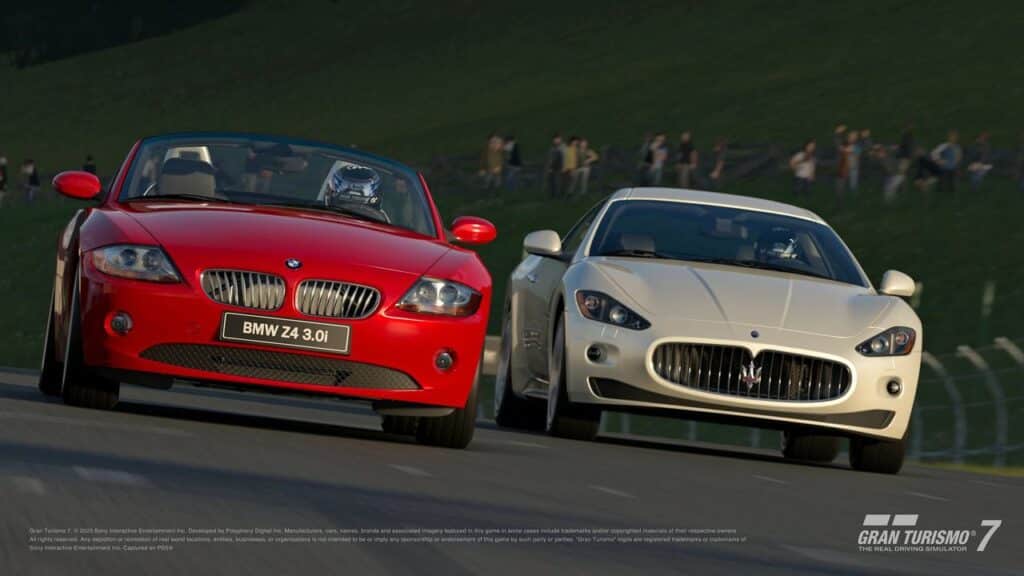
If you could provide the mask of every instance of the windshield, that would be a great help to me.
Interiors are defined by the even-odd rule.
[[[867,285],[852,256],[832,229],[816,222],[764,212],[699,204],[665,201],[625,200],[613,202],[608,208],[595,234],[590,247],[590,255],[683,260],[780,271],[823,278],[861,286]]]
[[[433,220],[425,195],[414,172],[398,165],[335,148],[304,143],[298,144],[284,139],[209,136],[173,138],[163,137],[143,141],[119,198],[119,202],[170,200],[192,202],[213,202],[284,207],[307,210],[330,211],[350,218],[371,221],[414,231],[429,236],[435,236]]]

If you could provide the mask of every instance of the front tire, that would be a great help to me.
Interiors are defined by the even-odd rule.
[[[495,422],[499,427],[532,430],[540,430],[544,428],[544,415],[539,402],[517,396],[512,389],[511,383],[512,365],[512,340],[510,312],[506,312],[502,333],[501,348],[494,386],[494,406]]]
[[[477,393],[480,369],[478,364],[477,374],[464,407],[455,410],[447,416],[430,418],[424,417],[419,418],[415,433],[417,441],[421,444],[448,448],[463,449],[468,446],[474,436],[477,407]]]
[[[549,358],[549,371],[550,381],[548,391],[546,430],[549,435],[583,441],[591,441],[596,437],[600,423],[601,411],[591,406],[571,403],[568,398],[566,380],[564,323],[560,313]]]
[[[80,279],[76,274],[71,306],[69,310],[69,326],[65,348],[65,357],[63,365],[62,394],[64,402],[70,405],[103,410],[110,410],[117,404],[119,396],[119,382],[102,377],[94,373],[84,364],[81,346],[81,325],[79,299]]]
[[[840,439],[836,437],[789,431],[784,431],[782,435],[782,451],[785,459],[815,462],[832,462],[838,454],[840,446]]]
[[[54,325],[54,313],[53,298],[51,295],[51,302],[45,334],[38,388],[45,396],[60,396],[63,376],[63,366],[54,357],[55,348]]]
[[[850,440],[849,458],[851,467],[860,471],[888,474],[895,474],[899,472],[904,461],[905,449],[905,443],[904,439],[896,440],[884,440],[859,437],[855,437]]]

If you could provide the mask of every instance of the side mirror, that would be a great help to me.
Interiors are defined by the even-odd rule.
[[[916,286],[914,280],[906,274],[895,270],[889,270],[884,273],[879,288],[879,293],[892,296],[909,297],[913,295],[916,290]]]
[[[497,233],[496,227],[489,221],[482,218],[471,216],[463,216],[455,219],[452,223],[451,228],[451,232],[455,240],[465,244],[480,245],[489,243],[496,239]]]
[[[524,239],[523,248],[529,254],[547,257],[556,257],[561,255],[562,246],[560,237],[557,232],[550,230],[540,230],[529,233]]]
[[[101,190],[101,182],[96,176],[88,172],[80,171],[66,171],[60,173],[54,177],[52,184],[53,188],[59,193],[71,198],[83,200],[90,200],[98,196]]]

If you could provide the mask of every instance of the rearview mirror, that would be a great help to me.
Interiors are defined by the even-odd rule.
[[[908,297],[912,296],[916,290],[916,286],[914,280],[906,274],[895,270],[889,270],[884,273],[879,288],[879,293],[893,296]]]
[[[489,221],[482,218],[471,216],[463,216],[455,219],[452,223],[451,228],[451,232],[455,240],[461,243],[478,245],[492,242],[497,237],[497,231],[495,226]]]
[[[562,249],[561,240],[557,232],[550,230],[540,230],[529,233],[524,239],[523,248],[529,254],[548,257],[555,257],[560,255]]]
[[[54,177],[52,184],[53,188],[59,193],[71,198],[83,200],[90,200],[95,198],[101,192],[101,183],[97,176],[85,171],[66,171],[60,173]]]

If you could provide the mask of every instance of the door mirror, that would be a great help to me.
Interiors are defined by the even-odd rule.
[[[497,230],[493,223],[485,219],[472,216],[463,216],[457,218],[452,222],[451,229],[452,235],[456,241],[466,244],[479,245],[490,243],[497,237]]]
[[[99,179],[94,175],[88,172],[80,171],[66,171],[60,173],[53,179],[52,184],[53,188],[59,193],[71,198],[83,200],[90,200],[98,196],[101,190],[101,184]]]
[[[555,257],[560,256],[562,247],[560,238],[557,232],[550,230],[540,230],[529,233],[524,239],[523,246],[525,251],[529,254],[547,257]]]
[[[879,293],[892,296],[909,297],[915,293],[916,287],[914,280],[906,274],[895,270],[889,270],[884,273],[879,288]]]

